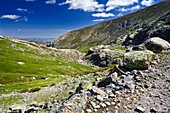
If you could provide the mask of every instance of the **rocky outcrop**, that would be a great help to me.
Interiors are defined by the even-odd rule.
[[[125,50],[116,50],[108,48],[111,46],[107,46],[101,45],[103,46],[99,46],[92,48],[90,48],[85,57],[85,58],[88,62],[93,64],[94,65],[101,67],[109,66],[110,65],[115,64],[119,64],[121,65],[123,54],[125,53]]]
[[[170,49],[170,43],[158,37],[154,37],[152,38],[151,38],[147,40],[146,39],[145,46],[148,50],[150,50],[156,52],[158,52],[164,50]]]
[[[151,24],[146,26],[144,26],[136,30],[135,33],[130,33],[127,37],[125,41],[122,43],[127,46],[132,45],[137,45],[141,44],[147,40],[153,37],[158,37],[163,39],[169,42],[170,40],[169,38],[170,34],[170,12],[167,13],[163,15],[159,18],[154,20],[155,21]],[[134,36],[131,36],[132,35]]]
[[[154,53],[148,50],[144,50],[146,51],[136,51],[128,52],[124,54],[123,62],[124,66],[125,67],[129,69],[148,69],[150,66],[151,61],[154,59]]]

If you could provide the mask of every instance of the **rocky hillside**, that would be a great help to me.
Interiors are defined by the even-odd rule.
[[[81,60],[82,54],[79,52],[75,50],[66,50],[50,48],[31,42],[5,37],[0,36],[0,106],[0,113],[3,106],[3,104],[9,104],[12,100],[16,101],[16,99],[12,97],[4,99],[2,95],[7,94],[11,95],[9,94],[28,92],[34,92],[40,90],[41,90],[42,87],[57,83],[67,79],[64,75],[70,76],[74,76],[93,71],[93,70],[94,69],[89,66],[82,65],[77,62],[81,62]]]
[[[163,25],[169,25],[169,16],[168,16],[170,11],[170,0],[166,0],[160,3],[149,7],[128,15],[112,20],[103,22],[93,26],[91,26],[70,32],[59,37],[52,41],[58,49],[59,48],[73,48],[82,49],[91,47],[97,45],[103,44],[118,43],[122,44],[123,42],[127,44],[129,40],[129,38],[134,38],[135,35],[135,40],[133,41],[133,45],[136,40],[143,41],[145,38],[145,36],[150,37],[151,35],[147,35],[149,34],[143,31],[145,31],[152,30],[152,37],[153,36],[162,36],[160,30],[161,29],[165,29],[165,27],[168,27]],[[160,23],[163,27],[158,28]],[[156,28],[157,33],[153,33],[153,32]],[[164,23],[161,22],[165,20],[168,22]],[[168,18],[165,19],[166,15]],[[165,39],[166,39],[164,35],[163,37]],[[126,37],[128,39],[125,41]],[[156,26],[155,23],[156,23],[158,24]],[[170,27],[166,28],[166,29],[170,29],[168,28]],[[141,38],[141,34],[143,34],[142,36]],[[138,42],[136,43],[140,43],[142,42]],[[154,23],[155,26],[153,26]]]
[[[9,101],[11,106],[7,105],[6,108],[9,108],[8,113],[31,113],[35,112],[48,113],[169,113],[170,111],[170,60],[170,43],[158,37],[153,37],[148,39],[138,47],[129,48],[125,49],[125,47],[119,46],[121,47],[110,45],[102,45],[90,48],[84,57],[84,61],[94,66],[103,67],[89,73],[85,73],[80,76],[72,77],[74,76],[62,76],[68,79],[59,83],[54,83],[49,86],[44,87],[40,90],[33,93],[17,93],[5,94],[0,96],[0,100]],[[0,108],[4,113],[6,110]],[[12,102],[7,99],[12,98]],[[5,103],[0,105],[4,107]]]

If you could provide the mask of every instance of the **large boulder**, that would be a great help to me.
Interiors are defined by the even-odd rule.
[[[108,66],[114,64],[121,64],[121,58],[123,58],[123,54],[125,53],[125,50],[120,50],[110,49],[110,47],[109,46],[105,46],[101,45],[102,46],[93,47],[95,48],[90,48],[85,57],[86,60],[92,64],[97,66],[102,67]]]
[[[129,69],[148,69],[150,66],[150,62],[154,59],[154,55],[155,56],[153,52],[148,50],[144,50],[146,51],[134,51],[125,53],[124,56],[123,63],[124,67],[128,68]]]
[[[156,52],[158,52],[164,50],[170,49],[170,43],[165,40],[162,39],[158,37],[154,37],[152,38],[151,38],[145,41],[145,43],[144,43],[146,48],[149,50]]]

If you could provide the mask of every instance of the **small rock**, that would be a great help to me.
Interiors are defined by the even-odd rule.
[[[137,112],[142,112],[142,113],[146,110],[142,107],[140,106],[137,106],[135,110]]]
[[[94,112],[97,112],[99,110],[95,109],[94,108]]]
[[[34,108],[35,107],[31,107],[29,108],[24,112],[26,113],[30,113],[36,111]]]
[[[116,103],[115,102],[111,102],[111,105],[115,105]]]
[[[91,101],[92,102],[90,102],[93,108],[97,107],[96,106],[96,103]]]
[[[105,103],[101,103],[101,107],[105,108],[106,106],[106,104]]]
[[[158,65],[157,60],[156,62],[155,60],[151,62],[151,64],[156,65]]]
[[[155,108],[151,108],[150,111],[150,113],[157,113],[157,110]]]
[[[109,78],[106,78],[100,81],[97,85],[99,87],[105,87],[105,86],[110,84],[112,82],[112,78],[111,77],[107,77]]]
[[[4,85],[0,84],[0,87],[4,87]]]
[[[109,94],[109,98],[114,98],[117,97],[113,94]]]
[[[106,105],[109,106],[112,104],[109,102],[105,102]]]
[[[22,110],[20,109],[15,109],[17,110],[13,110],[8,113],[22,113]]]
[[[110,75],[113,82],[114,81],[116,80],[118,76],[117,72],[115,72]]]
[[[45,103],[43,107],[43,109],[48,109],[48,103]]]
[[[96,97],[96,101],[97,100],[101,102],[103,101],[103,98],[99,95],[97,95]]]
[[[126,85],[130,90],[133,94],[135,90],[135,85],[132,83],[126,83]]]
[[[90,113],[93,111],[90,109],[86,109],[87,112]]]
[[[17,62],[17,64],[22,65],[26,64],[23,62]]]
[[[93,93],[95,94],[95,93],[100,95],[104,97],[106,94],[107,93],[98,88],[94,86],[92,88]]]

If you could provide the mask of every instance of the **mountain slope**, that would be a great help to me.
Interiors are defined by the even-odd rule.
[[[54,49],[47,48],[41,45],[34,43],[31,42],[14,39],[9,38],[0,36],[0,95],[6,93],[7,93],[24,90],[25,91],[30,88],[45,86],[52,84],[56,84],[56,83],[66,79],[65,76],[60,76],[63,75],[67,75],[74,76],[77,74],[81,74],[88,71],[94,70],[90,67],[82,65],[72,61],[67,61],[72,59],[66,59],[65,55],[71,58],[71,55],[66,55],[67,51],[65,51]],[[76,55],[73,50],[74,57],[76,57]]]
[[[103,22],[96,25],[83,28],[78,30],[72,31],[59,37],[52,41],[56,46],[58,48],[75,48],[80,49],[98,45],[102,44],[117,43],[122,43],[127,36],[127,34],[131,34],[142,27],[148,26],[152,24],[156,20],[167,13],[170,12],[170,1],[168,0],[167,0],[160,3],[149,7],[128,15],[112,20]]]

